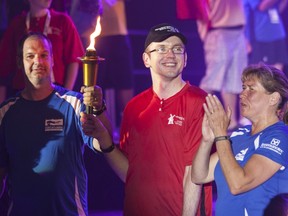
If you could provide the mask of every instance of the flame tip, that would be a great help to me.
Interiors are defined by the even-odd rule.
[[[94,39],[98,36],[100,35],[102,28],[101,30],[100,17],[99,15],[97,19],[97,23],[95,29],[95,30],[90,36],[90,44],[86,50],[95,50],[94,45],[95,47],[95,43]]]

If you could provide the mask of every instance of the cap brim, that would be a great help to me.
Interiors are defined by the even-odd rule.
[[[145,49],[153,42],[161,42],[165,40],[170,37],[175,36],[179,38],[180,38],[184,45],[185,44],[186,46],[187,41],[186,37],[182,34],[178,32],[174,32],[168,33],[166,32],[165,34],[161,35],[149,35],[151,36],[147,38],[145,42],[145,46],[144,49]]]

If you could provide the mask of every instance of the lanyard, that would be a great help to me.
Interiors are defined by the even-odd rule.
[[[47,35],[49,31],[49,27],[51,18],[50,12],[51,11],[47,10],[47,14],[44,27],[43,34],[47,36]],[[29,32],[30,26],[30,18],[31,20],[30,12],[28,12],[26,18],[26,24],[27,32]]]

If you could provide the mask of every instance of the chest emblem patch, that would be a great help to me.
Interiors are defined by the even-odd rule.
[[[184,120],[185,120],[184,117],[181,117],[176,115],[170,114],[170,117],[168,119],[168,125],[174,125],[183,126]]]

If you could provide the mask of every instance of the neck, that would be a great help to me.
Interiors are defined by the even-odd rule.
[[[180,91],[185,86],[186,82],[181,79],[182,80],[175,80],[172,82],[162,82],[164,81],[157,82],[153,82],[153,91],[157,94],[159,98],[164,99],[166,99],[174,95]]]
[[[279,119],[276,115],[274,116],[270,117],[272,118],[266,119],[264,118],[257,122],[253,122],[252,125],[252,129],[251,134],[255,134],[258,133],[262,131],[266,128],[274,124],[279,121]]]
[[[31,7],[30,10],[30,16],[33,17],[34,17],[38,18],[46,16],[48,12],[48,9],[43,9],[35,8]]]
[[[37,86],[26,86],[21,93],[22,97],[28,100],[37,101],[42,100],[49,96],[52,92],[54,89],[54,85],[51,83],[50,85],[46,86],[41,85]]]

